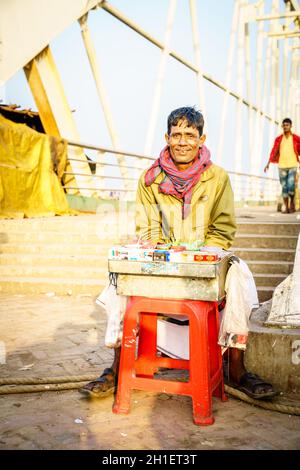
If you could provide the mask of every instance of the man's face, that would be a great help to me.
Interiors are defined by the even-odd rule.
[[[292,127],[290,123],[289,122],[285,122],[282,124],[283,132],[286,133],[287,133],[291,131],[291,127]]]
[[[205,140],[205,135],[200,136],[198,130],[194,127],[189,126],[186,120],[183,119],[178,122],[176,126],[171,127],[170,135],[166,134],[165,136],[167,144],[169,145],[171,156],[175,163],[182,165],[192,163],[198,154],[199,147],[201,147]]]

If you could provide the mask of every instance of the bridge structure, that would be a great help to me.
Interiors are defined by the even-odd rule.
[[[213,160],[230,172],[237,202],[260,203],[264,201],[275,202],[280,192],[277,175],[265,176],[262,170],[275,135],[279,133],[282,117],[289,116],[293,121],[295,130],[300,126],[299,49],[300,23],[300,8],[298,0],[234,0],[226,69],[223,82],[203,70],[201,49],[207,45],[200,41],[201,18],[198,13],[202,2],[195,0],[186,0],[185,7],[190,13],[190,40],[193,45],[194,61],[189,60],[172,48],[172,36],[178,4],[177,0],[169,0],[163,42],[105,0],[68,0],[51,2],[31,0],[25,2],[5,0],[1,5],[0,81],[2,85],[23,68],[29,86],[46,133],[67,139],[69,163],[63,179],[66,193],[105,198],[112,196],[127,200],[134,199],[138,174],[154,160],[153,144],[161,110],[167,72],[171,61],[175,61],[192,73],[196,82],[194,102],[208,117],[205,130],[218,136]],[[118,137],[117,119],[112,112],[106,91],[107,87],[101,68],[101,57],[97,54],[90,23],[95,19],[101,29],[101,12],[113,17],[115,23],[121,23],[132,30],[160,53],[155,72],[156,79],[151,89],[144,91],[152,95],[151,108],[147,114],[148,122],[143,151],[137,152],[123,148]],[[83,46],[88,60],[85,65],[90,67],[112,146],[97,145],[93,142],[82,142],[52,50],[51,42],[74,22],[78,22]],[[207,84],[221,97],[218,116],[210,118],[207,112]],[[232,160],[230,168],[225,157],[227,121],[234,121],[235,135],[231,156]],[[93,175],[86,154],[92,150],[97,171]]]
[[[280,215],[269,207],[256,207],[265,203],[276,203],[281,192],[276,174],[265,176],[262,170],[275,135],[281,132],[282,117],[291,117],[296,133],[300,125],[299,48],[300,26],[300,6],[298,0],[236,0],[231,3],[233,7],[225,74],[223,81],[207,73],[203,66],[203,44],[200,40],[201,18],[198,14],[202,0],[184,0],[186,10],[190,16],[190,37],[194,58],[190,60],[171,47],[178,1],[169,0],[163,41],[152,34],[106,0],[26,0],[3,0],[0,4],[0,87],[10,80],[18,71],[23,70],[46,134],[66,139],[68,143],[68,161],[63,180],[63,187],[70,198],[78,196],[101,201],[111,198],[126,202],[134,199],[139,173],[155,160],[155,135],[159,124],[168,69],[172,62],[194,74],[195,86],[194,104],[206,115],[206,131],[217,137],[213,161],[222,166],[229,172],[234,189],[235,201],[241,206],[238,210],[238,230],[233,249],[238,256],[246,260],[254,276],[260,303],[270,300],[275,290],[293,271],[300,226],[297,214]],[[41,219],[6,220],[1,223],[0,244],[0,294],[30,294],[66,295],[96,296],[107,281],[107,250],[120,239],[120,229],[130,226],[134,232],[133,215],[127,211],[127,220],[120,214],[112,214],[110,205],[95,215]],[[114,22],[128,28],[159,53],[151,89],[144,91],[152,96],[142,151],[123,147],[119,138],[118,118],[112,111],[100,57],[91,30],[95,20],[100,29],[104,14]],[[98,102],[92,105],[101,107],[110,140],[110,146],[83,141],[56,62],[52,42],[74,22],[77,26],[87,60],[78,67],[88,66],[98,95]],[[284,335],[281,330],[263,327],[266,316],[257,315],[255,324],[251,326],[252,344],[246,355],[250,370],[261,375],[284,391],[300,391],[297,363],[291,363],[290,352],[295,341],[299,341],[299,328],[286,329]],[[225,153],[228,122],[234,125],[234,144],[230,150],[232,158],[230,167]],[[208,86],[211,93],[219,94],[219,114],[213,119],[208,108]],[[92,172],[88,153],[93,154],[96,171]],[[125,120],[126,110],[119,109]],[[219,13],[216,1],[212,7]]]

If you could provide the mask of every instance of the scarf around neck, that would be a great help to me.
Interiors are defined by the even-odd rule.
[[[159,185],[159,192],[168,195],[172,195],[183,200],[182,213],[183,220],[189,215],[193,188],[199,180],[203,172],[207,170],[212,163],[210,157],[210,151],[203,145],[199,150],[197,158],[190,167],[183,171],[179,171],[173,161],[168,146],[164,147],[158,158],[145,174],[145,182],[146,186],[150,186],[161,172],[165,172],[165,176],[163,180]]]

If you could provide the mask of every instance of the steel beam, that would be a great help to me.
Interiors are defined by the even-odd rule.
[[[33,96],[35,101],[46,133],[59,137],[63,136],[67,139],[72,139],[79,140],[79,135],[69,106],[64,91],[50,48],[47,46],[44,50],[24,67],[24,71]],[[90,170],[85,153],[79,148],[70,150],[69,156],[78,158],[81,162],[70,163],[71,171],[80,173],[82,171],[92,176]],[[79,177],[72,177],[63,181],[66,187],[71,184],[73,188],[82,186],[83,180]],[[85,186],[92,186],[92,177],[83,179]],[[91,191],[87,192],[80,192],[84,195],[91,196]],[[79,193],[79,190],[72,191],[71,193]]]
[[[278,49],[278,41],[273,37],[270,38],[271,50],[270,78],[270,81],[268,87],[270,95],[269,104],[269,111],[275,115],[277,107],[276,108],[277,94],[277,71]],[[276,128],[269,126],[268,145],[268,149],[271,149],[273,144],[276,132]],[[272,0],[272,13],[277,14],[279,10],[279,0]],[[278,21],[275,23],[271,23],[270,28],[271,34],[277,26]],[[270,171],[274,172],[274,168]]]
[[[244,35],[245,27],[245,22],[244,9],[246,2],[242,0],[238,0],[239,4],[239,15],[237,39],[237,88],[239,96],[242,97],[243,88],[244,66],[244,61],[245,39]],[[241,97],[236,104],[236,132],[234,156],[234,169],[235,173],[239,173],[242,169],[243,141],[243,109]],[[234,178],[234,186],[235,196],[237,201],[241,201],[241,194],[238,175],[236,174]]]
[[[282,78],[282,105],[283,115],[286,115],[287,109],[287,81],[288,69],[289,47],[289,41],[285,41],[283,45],[283,57]],[[286,18],[285,25],[286,28],[288,25],[288,18]],[[289,8],[288,4],[286,4],[286,13]]]
[[[231,80],[233,68],[233,60],[235,48],[236,38],[238,25],[239,11],[239,2],[235,1],[234,6],[232,21],[229,43],[225,82],[226,84],[226,90],[223,97],[223,101],[219,129],[220,129],[219,134],[217,154],[217,164],[222,165],[223,150],[225,133],[226,121],[228,105],[229,97],[230,96],[229,89],[231,84]]]
[[[99,6],[126,25],[142,36],[160,49],[164,49],[164,44],[152,36],[131,20],[129,19],[114,7],[105,1]],[[228,92],[232,96],[237,100],[241,100],[244,105],[251,107],[255,111],[261,113],[267,119],[278,124],[278,122],[271,116],[266,113],[262,110],[258,109],[257,106],[245,99],[237,93],[227,88],[226,86],[209,75],[203,72],[203,78],[224,91]],[[201,73],[197,67],[175,52],[170,51],[169,55],[184,65],[191,70],[196,73]]]
[[[150,154],[152,150],[156,126],[158,118],[159,113],[159,109],[162,93],[163,84],[166,72],[167,60],[169,56],[170,52],[170,44],[176,9],[177,4],[177,0],[170,0],[167,16],[166,28],[165,33],[164,46],[160,59],[156,81],[156,84],[154,92],[154,97],[152,102],[152,106],[146,138],[145,151],[146,154]]]
[[[265,121],[257,112],[253,119],[253,126],[250,125],[249,140],[252,144],[249,149],[250,155],[250,174],[258,174],[260,170],[262,158],[262,148],[263,132]],[[257,27],[256,46],[256,61],[255,65],[256,75],[256,102],[258,107],[262,107],[262,87],[263,65],[263,30],[264,26],[262,22]],[[259,184],[257,183],[257,179],[252,178],[250,181],[250,200],[255,199],[257,196],[259,189]],[[258,10],[261,14],[264,10],[264,4],[262,1],[258,7]],[[250,47],[249,45],[247,53],[250,61]],[[252,82],[250,78],[249,88],[251,89]],[[248,40],[250,43],[250,38]],[[251,112],[250,107],[249,110]]]
[[[244,26],[244,57],[245,61],[246,83],[246,87],[247,98],[250,102],[253,98],[251,74],[251,63],[250,44],[250,40],[249,23],[245,21]],[[248,107],[248,136],[249,142],[256,143],[257,139],[257,135],[254,134],[254,128],[255,118],[261,117],[256,113],[254,114],[252,109]],[[256,88],[259,88],[259,76],[260,70],[258,64],[258,48],[256,48],[256,75],[257,79]],[[249,147],[250,166],[252,166],[253,160],[253,154],[255,150],[255,144]],[[257,98],[256,102],[259,106],[259,101]]]
[[[268,33],[268,36],[271,37],[275,37],[283,39],[287,38],[300,37],[300,31],[289,31],[285,32],[280,32]]]
[[[298,11],[286,12],[281,14],[267,15],[260,16],[256,17],[256,21],[265,21],[277,19],[286,18],[300,17],[300,10],[296,10]]]
[[[205,132],[207,133],[209,127],[207,121],[206,104],[204,88],[202,67],[201,66],[200,38],[198,26],[198,19],[196,1],[194,0],[189,1],[190,8],[190,12],[192,27],[192,32],[194,52],[194,60],[198,71],[197,74],[197,86],[200,110],[201,110],[206,118]]]
[[[81,28],[81,33],[85,49],[87,54],[97,91],[102,107],[108,131],[111,139],[112,145],[114,149],[119,147],[119,143],[116,129],[114,124],[113,119],[108,102],[107,95],[105,89],[96,55],[96,52],[92,40],[87,20],[88,20],[88,14],[86,14],[78,20]],[[120,155],[116,155],[117,160],[119,165],[121,174],[124,178],[124,179],[128,177],[128,172],[124,165],[124,158]],[[101,178],[97,166],[97,177]]]

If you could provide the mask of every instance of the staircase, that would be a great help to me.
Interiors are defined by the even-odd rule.
[[[95,295],[99,293],[106,282],[107,270],[107,256],[108,248],[118,241],[111,236],[104,236],[104,216],[90,215],[83,215],[75,217],[57,217],[37,219],[1,220],[0,241],[0,292],[4,292],[24,294],[29,293],[55,293],[59,295],[86,294]],[[296,222],[286,223],[262,223],[241,221],[238,225],[238,231],[233,248],[236,255],[245,260],[253,273],[261,302],[271,298],[274,288],[292,271],[295,251],[300,224]],[[116,234],[114,220],[109,221],[110,234]],[[133,218],[129,222],[132,230]]]
[[[107,273],[107,255],[109,247],[114,244],[117,240],[103,238],[103,222],[101,218],[95,215],[85,215],[83,216],[57,217],[37,219],[6,220],[1,222],[0,243],[0,292],[21,293],[54,293],[58,295],[87,294],[95,295],[99,293],[105,284]]]
[[[300,227],[300,223],[294,222],[269,222],[265,223],[244,221],[238,221],[238,229],[232,249],[236,255],[243,259],[248,265],[253,274],[257,288],[259,301],[263,302],[270,299],[276,286],[282,282],[292,271],[294,262],[295,253]]]

